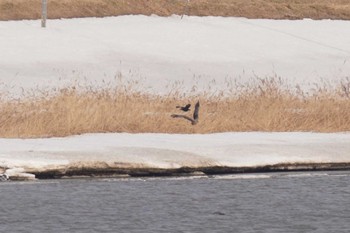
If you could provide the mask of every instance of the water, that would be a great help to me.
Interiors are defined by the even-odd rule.
[[[208,178],[200,177],[195,178],[99,179],[56,180],[29,182],[0,182],[1,201],[0,224],[0,232],[250,232],[333,232],[350,232],[350,172],[318,172],[316,173],[278,173],[217,176]]]

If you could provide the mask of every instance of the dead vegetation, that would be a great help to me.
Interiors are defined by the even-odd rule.
[[[96,90],[88,89],[79,92],[75,87],[62,89],[55,95],[49,94],[35,98],[19,100],[1,100],[0,107],[0,137],[42,137],[63,136],[87,133],[107,132],[154,133],[207,133],[237,131],[300,131],[333,132],[350,131],[350,104],[348,84],[343,82],[335,89],[319,88],[312,93],[306,94],[297,88],[293,90],[287,90],[281,87],[280,80],[272,79],[260,79],[256,84],[238,87],[228,95],[193,94],[186,97],[175,92],[168,95],[159,96],[137,92],[128,87],[115,87]],[[201,105],[198,125],[191,125],[187,120],[170,118],[171,114],[180,112],[175,105],[191,103],[194,105],[198,99]],[[192,115],[194,109],[184,114]]]
[[[350,1],[346,0],[265,0],[222,0],[218,1],[208,0],[189,0],[187,6],[187,0],[117,0],[113,1],[107,0],[48,0],[48,17],[52,19],[62,18],[85,17],[98,17],[137,14],[149,15],[154,14],[162,16],[168,16],[174,14],[183,15],[181,14],[201,16],[231,16],[253,18],[284,19],[299,19],[303,18],[322,19],[342,19],[346,20],[350,19]],[[0,0],[0,20],[41,19],[41,0]]]
[[[176,92],[161,96],[142,93],[125,86],[97,89],[78,90],[74,87],[63,89],[53,95],[49,92],[39,97],[14,100],[0,99],[0,137],[40,137],[63,136],[86,133],[107,132],[121,132],[142,133],[146,132],[163,133],[207,133],[237,131],[299,131],[338,132],[350,130],[350,82],[341,82],[337,88],[332,89],[320,87],[311,94],[307,94],[298,89],[289,90],[281,87],[280,79],[260,79],[258,84],[237,87],[228,95],[199,94],[184,96]],[[190,0],[187,6],[187,0],[118,0],[114,1],[102,0],[48,0],[48,18],[97,17],[136,14],[168,16],[174,14],[182,14],[204,16],[210,15],[219,16],[237,16],[251,18],[290,19],[310,18],[317,19],[350,19],[350,0],[263,0],[222,0],[218,1],[200,0]],[[0,20],[40,19],[41,0],[0,0]],[[190,103],[194,104],[199,99],[201,106],[198,124],[193,126],[186,120],[170,118],[171,114],[179,113],[175,106]]]

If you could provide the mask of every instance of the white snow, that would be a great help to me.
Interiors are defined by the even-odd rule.
[[[113,134],[90,134],[60,138],[34,139],[0,139],[0,167],[11,168],[23,168],[25,172],[38,171],[55,168],[60,169],[83,166],[98,167],[121,167],[168,168],[215,166],[222,166],[239,167],[246,166],[251,167],[284,163],[336,163],[341,162],[350,163],[350,133],[325,134],[319,133],[266,133],[253,132],[247,133],[191,134],[129,134],[125,133]]]
[[[298,84],[311,88],[320,83],[338,83],[350,75],[350,22],[330,20],[261,20],[227,17],[186,17],[182,19],[178,16],[166,17],[150,16],[122,16],[118,17],[49,20],[46,28],[41,28],[39,20],[32,20],[0,22],[0,80],[3,92],[18,93],[23,87],[26,91],[35,88],[48,88],[69,85],[79,82],[83,85],[105,85],[101,80],[115,82],[115,78],[120,73],[124,80],[139,80],[143,91],[154,91],[158,93],[166,93],[176,81],[186,92],[195,84],[198,89],[225,90],[228,80],[237,80],[244,83],[253,77],[279,76],[292,86]]]
[[[26,91],[37,88],[52,88],[79,83],[83,85],[113,85],[119,82],[117,77],[120,73],[124,81],[139,80],[143,91],[150,91],[162,94],[175,87],[170,84],[177,83],[187,92],[195,83],[199,89],[225,90],[229,82],[236,79],[240,82],[249,82],[252,77],[280,76],[291,85],[323,85],[323,83],[337,83],[349,77],[350,69],[350,21],[318,20],[254,20],[242,18],[202,17],[183,17],[175,16],[166,18],[154,16],[121,16],[118,17],[51,20],[47,21],[47,28],[41,28],[38,20],[0,22],[0,94],[18,95],[22,89]],[[178,168],[184,166],[249,166],[270,165],[280,163],[293,163],[350,162],[350,133],[331,134],[309,133],[253,133],[226,133],[199,135],[141,134],[92,134],[59,138],[37,139],[0,139],[0,168],[6,168],[9,174],[30,172],[56,168],[63,169],[82,166]]]
[[[18,179],[16,180],[33,180],[35,179],[35,175],[34,174],[26,173],[24,169],[22,168],[10,168],[12,169],[7,169],[4,175],[7,180],[10,176],[12,180]]]

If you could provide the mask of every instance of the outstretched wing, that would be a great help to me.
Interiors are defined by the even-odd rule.
[[[195,106],[195,109],[193,115],[193,119],[194,121],[198,121],[199,115],[199,110],[200,106],[199,101],[198,101]]]
[[[193,125],[194,120],[191,118],[185,115],[172,114],[171,117],[176,118],[183,118],[187,120],[189,120]]]

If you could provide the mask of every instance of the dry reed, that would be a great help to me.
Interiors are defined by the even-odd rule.
[[[218,1],[208,0],[190,0],[187,7],[187,0],[117,0],[113,1],[107,0],[48,0],[48,17],[52,18],[98,17],[136,14],[148,15],[155,14],[162,16],[168,16],[174,14],[184,14],[202,16],[231,16],[253,18],[286,19],[299,19],[303,18],[322,19],[350,19],[350,2],[346,0],[277,0],[222,0]],[[41,0],[0,0],[0,20],[41,19]]]
[[[283,88],[280,80],[273,79],[261,79],[258,83],[239,87],[227,95],[194,94],[186,97],[176,92],[160,96],[133,91],[131,87],[122,86],[110,88],[78,90],[74,88],[65,88],[53,95],[49,93],[43,96],[29,99],[13,100],[1,100],[0,105],[0,137],[17,137],[21,138],[63,136],[86,133],[108,132],[153,133],[207,133],[237,131],[298,131],[337,132],[350,130],[350,112],[349,83],[344,83],[333,89],[319,88],[311,94],[306,94],[299,89],[291,90]],[[169,116],[173,113],[180,113],[174,106],[189,103],[194,104],[198,99],[201,104],[199,124],[193,126],[186,119],[174,119]],[[184,114],[191,116],[192,112]]]

